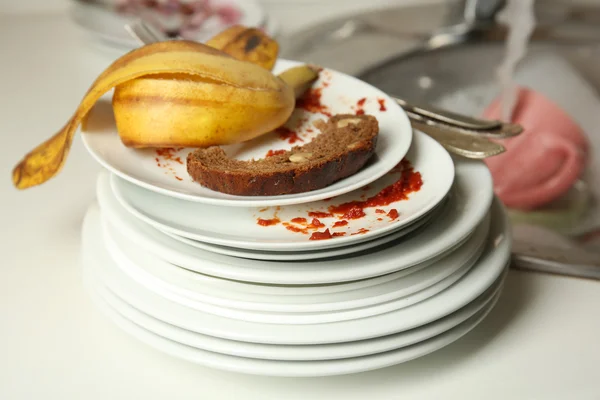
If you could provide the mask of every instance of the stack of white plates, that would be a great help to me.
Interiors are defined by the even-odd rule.
[[[188,178],[181,158],[190,150],[159,151],[127,149],[120,142],[112,120],[99,109],[90,117],[84,143],[93,156],[109,170],[100,175],[97,187],[98,206],[91,206],[83,228],[83,258],[88,286],[98,304],[120,327],[149,345],[173,355],[202,365],[245,373],[286,376],[317,376],[352,373],[389,366],[419,357],[447,345],[468,332],[486,316],[498,300],[510,254],[511,238],[504,209],[493,196],[491,176],[483,163],[451,158],[439,144],[420,132],[412,132],[405,114],[383,92],[342,74],[329,70],[322,100],[333,113],[349,113],[358,99],[366,98],[365,111],[379,118],[380,136],[375,159],[356,174],[326,188],[306,193],[267,197],[239,197],[210,191]],[[423,186],[405,199],[363,208],[366,216],[339,224],[341,216],[326,216],[329,207],[372,199],[402,177],[395,166],[404,159],[422,176]],[[243,158],[262,157],[267,150],[292,147],[273,134],[263,141],[225,148],[231,155]],[[310,240],[312,232],[340,232],[329,240]],[[306,218],[309,222],[316,214],[318,221],[307,227],[294,218]],[[294,63],[282,61],[276,68],[283,69]],[[257,223],[261,220],[274,222],[271,227]],[[300,137],[310,138],[307,132],[300,132]],[[308,121],[319,116],[303,115]]]

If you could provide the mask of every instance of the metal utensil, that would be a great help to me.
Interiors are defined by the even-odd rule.
[[[427,107],[413,105],[399,98],[394,99],[405,109],[413,127],[428,134],[438,141],[450,152],[468,158],[481,159],[496,155],[506,151],[502,145],[491,141],[486,138],[504,138],[517,135],[523,130],[520,126],[513,124],[506,124],[499,121],[494,121],[479,119],[427,106]],[[170,39],[163,34],[143,21],[139,20],[127,25],[125,29],[142,45]]]

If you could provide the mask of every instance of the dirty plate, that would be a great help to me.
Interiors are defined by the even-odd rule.
[[[280,251],[300,251],[339,247],[366,241],[399,230],[427,214],[446,197],[454,180],[454,165],[450,155],[436,142],[421,132],[415,132],[414,143],[406,157],[421,176],[423,183],[421,189],[407,195],[407,199],[393,202],[389,205],[364,208],[365,216],[359,218],[326,216],[330,207],[339,207],[350,202],[367,200],[390,187],[401,179],[401,173],[392,171],[366,187],[332,199],[298,205],[269,208],[236,208],[204,205],[152,192],[113,175],[111,181],[112,190],[119,201],[129,212],[139,219],[162,231],[190,239],[218,245],[255,250]],[[310,240],[314,232],[324,232],[328,229],[331,234],[342,235],[326,240]],[[480,176],[467,177],[478,185]],[[397,213],[396,217],[389,215],[393,210]],[[491,192],[485,197],[491,200]],[[482,186],[492,183],[483,181]]]
[[[133,149],[124,146],[117,133],[110,103],[106,101],[99,102],[89,115],[86,130],[82,136],[85,147],[99,163],[122,178],[136,185],[173,198],[221,206],[256,207],[297,204],[321,200],[353,191],[378,179],[394,168],[405,156],[411,144],[413,135],[411,126],[405,112],[384,92],[353,77],[331,70],[324,70],[319,81],[313,86],[322,90],[321,103],[325,108],[324,112],[332,114],[349,113],[354,114],[360,109],[378,119],[380,131],[375,155],[366,166],[356,173],[325,188],[304,193],[275,196],[235,196],[210,190],[193,181],[187,172],[185,162],[187,154],[194,149]],[[287,126],[298,138],[288,132],[271,133],[245,143],[223,147],[230,157],[243,160],[264,158],[270,150],[289,149],[295,145],[308,142],[318,134],[312,123],[319,119],[328,119],[326,115],[297,109]],[[300,64],[296,62],[280,60],[275,67],[275,73]],[[357,104],[363,99],[364,105]]]

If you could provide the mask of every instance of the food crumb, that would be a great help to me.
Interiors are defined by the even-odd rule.
[[[265,157],[267,158],[270,157],[283,154],[287,151],[282,149],[280,150],[269,150],[266,155]]]
[[[311,225],[315,227],[323,227],[325,226],[321,221],[316,218],[313,218],[312,222],[311,220]]]
[[[332,238],[332,234],[330,233],[329,229],[324,230],[326,231],[321,232],[317,231],[318,232],[313,232],[309,239],[310,240],[323,240],[330,239]]]
[[[399,214],[397,210],[395,209],[391,209],[387,215],[392,221],[398,218],[399,216]]]
[[[281,222],[278,218],[266,219],[258,218],[257,220],[257,224],[261,226],[271,226],[279,224]]]
[[[319,212],[315,211],[313,212],[309,212],[308,215],[309,217],[320,218],[326,218],[333,217],[333,214],[325,212]]]
[[[364,211],[361,207],[357,206],[353,206],[343,214],[342,219],[348,220],[349,219],[358,219],[363,217],[366,215]]]
[[[289,144],[293,144],[299,141],[304,142],[304,140],[298,136],[298,134],[288,128],[284,127],[280,127],[275,130],[275,131],[278,135],[281,140],[286,140]]]

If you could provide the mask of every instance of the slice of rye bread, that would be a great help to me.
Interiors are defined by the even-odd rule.
[[[306,145],[292,147],[291,151],[258,160],[242,161],[229,158],[220,147],[211,147],[192,151],[187,158],[187,171],[196,182],[213,190],[235,195],[254,196],[270,196],[306,192],[323,188],[360,170],[374,154],[379,131],[378,121],[375,117],[368,115],[357,115],[344,114],[332,116],[327,122],[319,121],[314,125],[322,132]]]

